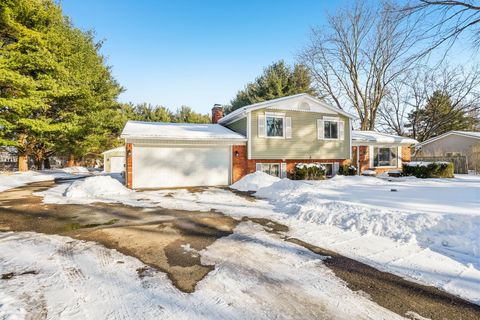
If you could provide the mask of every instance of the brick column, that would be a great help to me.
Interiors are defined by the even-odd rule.
[[[125,183],[128,188],[132,188],[132,163],[133,163],[132,159],[132,155],[133,147],[131,143],[127,143],[126,146],[126,160]]]
[[[239,180],[247,174],[247,150],[246,145],[236,145],[232,146],[232,183],[234,183]]]

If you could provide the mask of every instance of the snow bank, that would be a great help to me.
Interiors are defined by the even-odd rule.
[[[255,196],[266,199],[281,211],[299,220],[320,225],[331,225],[345,230],[385,237],[404,242],[413,241],[437,251],[468,255],[476,259],[480,258],[480,217],[478,196],[480,185],[451,183],[446,180],[438,179],[430,184],[410,179],[392,182],[374,178],[360,177],[344,177],[338,176],[330,180],[318,182],[306,182],[284,179],[256,191]],[[391,192],[392,188],[398,192]],[[411,184],[417,184],[416,188]]]
[[[132,191],[123,186],[119,181],[109,176],[96,176],[94,177],[90,177],[83,180],[76,181],[73,183],[66,189],[65,194],[66,197],[74,199],[90,199],[101,198],[110,196],[127,195]]]
[[[4,174],[0,175],[0,192],[13,188],[22,186],[30,183],[42,181],[47,181],[54,180],[55,176],[41,173],[33,171],[29,171],[27,172],[16,172],[12,174]]]
[[[70,167],[66,167],[59,170],[66,173],[75,174],[86,174],[90,173],[88,169],[84,167],[80,166],[74,166]]]
[[[269,186],[274,183],[280,180],[279,178],[270,175],[266,173],[259,171],[255,172],[247,175],[240,180],[230,186],[230,188],[241,191],[256,191],[263,187]]]

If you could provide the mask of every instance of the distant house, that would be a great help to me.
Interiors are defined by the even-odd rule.
[[[407,162],[411,160],[411,147],[419,143],[415,139],[389,134],[372,131],[352,131],[352,141],[353,151],[352,164],[356,167],[359,174],[366,170],[370,170],[374,171],[378,174],[388,171],[402,168],[402,163]]]
[[[104,157],[104,171],[108,173],[117,173],[124,172],[125,170],[125,146],[121,146],[113,149],[108,150],[102,153]]]
[[[467,159],[468,168],[471,170],[479,169],[478,159],[480,152],[480,132],[472,131],[450,131],[448,132],[420,143],[416,147],[416,155],[422,157],[446,157],[465,156]]]
[[[298,94],[242,107],[224,116],[222,107],[217,105],[212,110],[212,124],[160,123],[128,121],[121,135],[126,144],[126,185],[131,188],[149,188],[228,185],[255,171],[261,171],[283,178],[299,163],[321,163],[325,165],[328,175],[335,175],[340,165],[352,163],[352,115],[307,94]],[[394,140],[388,141],[364,141],[360,146],[373,146],[371,154],[377,157],[368,168],[375,166],[379,169],[397,168],[401,163],[402,146],[411,146],[412,141]],[[386,152],[384,147],[397,147],[395,155]]]
[[[1,149],[0,150],[0,171],[12,171],[17,170],[18,166],[18,158],[16,154],[16,148],[12,147],[5,147]]]

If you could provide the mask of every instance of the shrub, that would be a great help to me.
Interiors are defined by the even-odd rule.
[[[357,171],[356,167],[355,167],[352,165],[343,165],[339,167],[339,169],[338,174],[340,175],[351,176],[356,175]]]
[[[454,164],[449,162],[411,162],[409,163],[403,163],[403,175],[408,176],[414,176],[418,178],[454,178]]]
[[[306,164],[300,163],[296,165],[294,170],[292,173],[290,178],[294,180],[322,180],[326,178],[326,167],[321,164],[316,163],[312,163]]]

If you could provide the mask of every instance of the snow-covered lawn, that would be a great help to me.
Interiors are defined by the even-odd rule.
[[[201,253],[202,262],[215,264],[216,268],[199,283],[195,292],[189,295],[179,292],[161,272],[150,271],[148,276],[139,280],[135,270],[145,266],[137,260],[100,246],[63,237],[26,233],[4,233],[0,239],[0,273],[16,272],[12,279],[0,283],[0,314],[31,313],[31,305],[44,305],[49,315],[83,318],[113,318],[145,315],[164,318],[300,318],[310,310],[309,318],[326,318],[333,314],[338,318],[375,318],[394,319],[395,315],[377,305],[364,296],[351,291],[323,265],[317,256],[304,249],[266,233],[259,225],[243,221],[231,236],[220,239]],[[254,173],[232,187],[256,192],[256,202],[225,189],[209,188],[197,193],[182,189],[138,192],[126,189],[116,180],[108,176],[97,176],[58,185],[41,193],[46,203],[72,203],[113,202],[140,207],[155,207],[199,211],[217,210],[233,217],[262,217],[277,221],[290,227],[288,235],[361,261],[383,270],[423,284],[433,285],[480,305],[480,176],[459,176],[453,179],[430,179],[400,178],[384,179],[372,177],[338,177],[325,181],[301,181],[281,180]],[[38,275],[20,274],[34,270]],[[342,308],[336,307],[341,296]]]
[[[401,319],[401,317],[379,306],[359,292],[353,292],[324,265],[318,256],[303,248],[284,241],[267,233],[258,225],[245,221],[239,225],[231,236],[218,240],[201,253],[202,261],[217,266],[199,283],[194,294],[184,294],[173,286],[164,273],[148,269],[140,280],[137,272],[146,266],[136,259],[105,248],[92,242],[85,242],[58,236],[50,236],[33,233],[0,233],[0,273],[14,272],[11,279],[0,281],[0,318],[44,318],[95,319],[306,319]]]
[[[23,172],[18,172],[6,173],[0,174],[0,192],[13,188],[19,187],[30,183],[44,181],[51,181],[57,179],[66,179],[81,176],[86,176],[90,174],[87,168],[81,167],[70,167],[68,168],[59,169],[53,170],[31,171]]]

